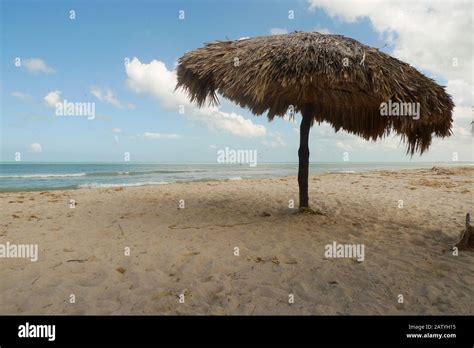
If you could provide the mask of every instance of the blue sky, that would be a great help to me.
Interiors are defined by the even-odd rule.
[[[210,120],[206,120],[204,115],[190,117],[180,114],[177,106],[166,102],[176,60],[187,51],[213,40],[235,39],[288,31],[318,31],[342,34],[390,53],[403,55],[409,34],[395,24],[387,30],[380,29],[376,13],[363,13],[354,21],[346,11],[340,16],[334,12],[347,10],[316,1],[228,1],[102,1],[23,1],[1,0],[1,71],[0,82],[1,106],[0,161],[13,161],[16,152],[20,152],[23,161],[122,161],[124,152],[129,152],[133,161],[199,162],[216,162],[216,150],[227,147],[238,149],[257,149],[260,161],[285,162],[297,160],[299,114],[295,124],[278,118],[269,124],[265,116],[256,117],[247,111],[221,99],[222,105]],[[410,161],[405,154],[405,146],[396,139],[389,139],[376,143],[366,142],[344,133],[335,134],[329,126],[312,128],[310,148],[312,161],[343,161],[343,152],[348,152],[351,161],[377,162],[382,161]],[[472,161],[472,136],[467,135],[465,122],[460,122],[461,131],[446,143],[439,143],[425,157],[413,157],[413,161],[451,161],[453,152],[458,152],[459,161]],[[82,117],[58,117],[44,98],[53,91],[58,98],[74,102],[95,102],[96,116],[92,121]],[[422,71],[435,77],[443,85],[453,80],[460,99],[466,95],[466,84],[472,92],[472,82],[446,72],[437,59],[419,64],[416,58],[403,57]],[[139,77],[141,71],[157,77],[156,83],[148,77]],[[241,136],[246,129],[255,130],[255,136]],[[419,36],[427,36],[429,31],[420,25]],[[128,71],[124,63],[126,58],[134,62]],[[185,20],[179,18],[179,10],[185,10]],[[219,117],[232,121],[228,128]],[[21,59],[21,66],[15,66],[16,57]],[[70,10],[75,11],[75,19],[70,19]],[[289,19],[289,11],[294,11],[294,19]],[[466,113],[458,119],[465,121]]]

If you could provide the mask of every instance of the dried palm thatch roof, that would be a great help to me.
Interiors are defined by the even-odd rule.
[[[412,154],[416,151],[422,153],[431,145],[432,134],[442,137],[449,136],[451,132],[453,102],[443,88],[411,66],[376,49],[362,44],[356,40],[339,35],[325,35],[318,33],[295,32],[286,34],[231,41],[218,41],[207,44],[203,47],[189,52],[180,58],[177,70],[178,82],[176,88],[184,87],[191,99],[201,106],[207,101],[211,104],[218,104],[217,93],[251,110],[256,116],[268,112],[269,120],[286,114],[291,105],[296,113],[310,104],[314,113],[313,123],[327,121],[337,130],[342,129],[367,139],[377,140],[393,131],[400,135],[408,147],[407,152]],[[381,116],[380,109],[381,103],[388,101],[406,103],[420,103],[420,116],[418,120],[405,116]]]

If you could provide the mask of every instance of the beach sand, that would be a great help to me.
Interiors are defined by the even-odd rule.
[[[297,210],[288,207],[290,199],[298,202],[297,178],[181,183],[160,186],[15,193],[0,193],[1,214],[0,243],[39,244],[38,262],[13,258],[0,258],[0,314],[321,314],[474,314],[474,251],[460,251],[456,257],[450,249],[464,228],[466,212],[473,213],[474,168],[442,168],[434,170],[379,171],[361,174],[327,174],[310,177],[310,204],[323,214],[294,214]],[[362,263],[353,258],[325,258],[325,245],[334,243],[364,244],[365,257]],[[70,199],[76,200],[76,208],[70,208]],[[180,199],[184,201],[184,209],[178,209]],[[70,303],[71,294],[75,294],[75,303]],[[294,295],[294,303],[289,303],[290,294]],[[125,255],[126,247],[130,248],[130,256]],[[180,303],[180,294],[184,294],[184,303]]]

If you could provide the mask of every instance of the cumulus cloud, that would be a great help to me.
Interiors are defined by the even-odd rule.
[[[232,112],[226,112],[222,111],[217,107],[210,107],[206,108],[196,110],[194,108],[189,118],[197,121],[206,124],[208,128],[216,130],[222,130],[235,135],[246,138],[259,137],[265,136],[267,134],[265,126],[254,124],[251,120],[247,119],[240,115]]]
[[[124,104],[117,99],[114,95],[111,89],[104,89],[97,86],[91,86],[90,89],[91,94],[95,96],[98,100],[108,103],[119,109],[121,109],[125,108]],[[132,104],[127,104],[126,107],[128,108],[133,109],[136,107]]]
[[[146,132],[142,134],[142,138],[154,140],[157,139],[177,139],[181,137],[177,134],[167,134],[152,132]]]
[[[29,72],[34,73],[39,73],[50,74],[55,73],[55,70],[47,65],[45,61],[39,58],[30,58],[26,59],[21,60],[21,66],[25,67]]]
[[[62,93],[62,92],[58,90],[56,90],[49,92],[44,98],[44,100],[47,106],[55,108],[58,103],[61,103],[60,97]]]
[[[42,148],[41,144],[37,143],[33,143],[29,145],[29,152],[33,153],[38,154],[42,152]]]
[[[270,31],[271,34],[274,35],[287,34],[288,32],[289,31],[285,28],[272,28]]]
[[[265,136],[266,130],[264,126],[255,124],[250,120],[236,113],[222,111],[220,107],[211,107],[197,108],[194,104],[190,103],[185,93],[181,90],[174,91],[177,79],[175,70],[168,70],[163,62],[154,60],[147,64],[142,62],[137,58],[133,58],[131,62],[126,65],[127,83],[128,87],[137,93],[146,93],[151,95],[159,102],[161,106],[169,110],[181,111],[184,116],[191,120],[204,124],[208,127],[220,131],[225,131],[232,134],[243,137],[258,137]]]
[[[176,109],[180,105],[190,105],[184,92],[180,90],[174,91],[177,78],[174,70],[168,70],[163,62],[154,60],[147,64],[145,63],[141,63],[138,58],[134,58],[126,65],[127,83],[128,87],[137,93],[146,93],[150,94],[157,99],[162,106],[168,109]]]

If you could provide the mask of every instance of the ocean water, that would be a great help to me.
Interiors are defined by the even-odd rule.
[[[155,163],[135,163],[131,162],[117,163],[41,163],[5,162],[0,164],[0,192],[88,188],[127,187],[150,185],[161,185],[178,182],[228,180],[243,180],[253,178],[264,178],[288,176],[294,176],[296,181],[298,163],[259,163],[255,168],[248,165],[222,164],[177,164]],[[310,174],[338,172],[363,172],[375,170],[390,170],[424,168],[430,168],[434,166],[449,166],[472,165],[472,163],[453,162],[449,163],[359,163],[344,162],[340,163],[310,163]]]

